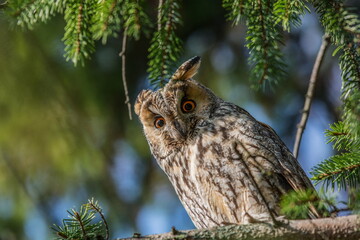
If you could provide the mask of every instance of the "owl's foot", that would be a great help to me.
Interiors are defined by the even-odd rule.
[[[279,226],[283,225],[287,225],[289,224],[289,220],[285,217],[287,216],[282,215],[284,216],[279,216],[275,218],[275,220],[274,225]]]
[[[280,226],[286,224],[288,224],[288,219],[285,218],[285,216],[278,216],[273,219],[267,215],[262,215],[264,214],[258,215],[256,215],[256,217],[253,216],[248,213],[246,213],[246,218],[247,216],[246,222],[249,223],[270,223],[276,226]]]
[[[220,225],[223,226],[236,225],[238,225],[238,223],[225,222],[221,222]]]

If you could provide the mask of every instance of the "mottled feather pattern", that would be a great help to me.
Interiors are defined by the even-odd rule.
[[[295,158],[277,135],[274,130],[265,124],[259,122],[246,111],[232,103],[226,102],[219,98],[209,89],[192,79],[200,65],[200,58],[196,57],[184,63],[176,72],[164,88],[157,91],[144,90],[140,93],[135,104],[135,112],[139,117],[152,153],[160,166],[167,175],[186,210],[197,228],[206,228],[230,224],[240,224],[273,220],[280,215],[279,203],[282,195],[291,190],[314,188]],[[160,117],[163,122],[159,128],[155,123]]]

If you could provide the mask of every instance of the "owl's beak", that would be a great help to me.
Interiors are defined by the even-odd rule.
[[[180,120],[175,120],[174,122],[174,126],[177,131],[177,133],[179,133],[182,138],[186,138],[187,133],[186,130],[185,124],[179,121]]]

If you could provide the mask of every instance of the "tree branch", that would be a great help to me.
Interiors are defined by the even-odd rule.
[[[127,84],[126,77],[126,57],[125,55],[126,51],[127,33],[127,28],[128,30],[127,26],[124,30],[123,35],[122,45],[122,49],[119,55],[122,59],[122,79],[124,88],[125,96],[125,105],[126,103],[128,107],[128,111],[130,120],[132,120],[131,104],[130,102]]]
[[[315,62],[313,68],[311,75],[309,84],[305,99],[304,107],[302,112],[302,116],[300,122],[297,126],[297,130],[295,142],[294,146],[294,150],[293,150],[295,158],[297,158],[299,152],[300,144],[302,137],[308,118],[312,101],[314,95],[315,87],[320,67],[326,50],[330,42],[330,38],[326,33],[323,37],[323,39],[322,44],[320,48]]]
[[[162,240],[168,240],[172,239],[183,240],[207,239],[222,240],[224,239],[229,240],[253,240],[292,240],[296,239],[307,240],[323,240],[324,238],[328,240],[339,239],[356,240],[360,239],[360,218],[356,215],[350,215],[350,216],[331,218],[299,220],[291,220],[281,226],[277,226],[267,223],[262,223],[238,225],[234,225],[219,227],[208,229],[204,229],[181,231],[172,231],[168,233],[144,236],[144,237],[137,234],[130,238],[116,239],[119,240],[149,240],[153,239]]]

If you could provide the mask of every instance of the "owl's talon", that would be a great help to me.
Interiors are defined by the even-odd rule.
[[[237,225],[239,225],[237,223],[225,222],[221,222],[220,225],[223,226]]]
[[[277,226],[284,225],[288,225],[289,223],[289,219],[285,218],[287,217],[283,215],[284,216],[279,216],[275,218],[275,224],[273,224]]]

